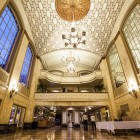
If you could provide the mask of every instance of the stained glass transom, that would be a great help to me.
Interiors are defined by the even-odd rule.
[[[28,46],[24,60],[22,67],[21,73],[20,74],[20,78],[19,82],[25,85],[26,86],[28,86],[28,81],[31,67],[33,54],[32,53],[30,46]]]
[[[138,4],[132,11],[128,17],[125,23],[123,28],[123,32],[127,41],[129,47],[132,53],[132,55],[137,66],[139,73],[140,71],[140,5]]]
[[[12,49],[17,35],[19,30],[19,27],[15,18],[12,12],[8,6],[7,6],[0,17],[0,67],[5,68],[8,59]]]
[[[120,60],[116,47],[116,46],[114,43],[113,45],[110,49],[108,53],[108,61],[111,72],[112,79],[114,84],[115,89],[116,88],[122,85],[126,81],[125,78],[122,66]]]

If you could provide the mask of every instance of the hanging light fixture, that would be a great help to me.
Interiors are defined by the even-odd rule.
[[[71,28],[71,32],[69,36],[67,38],[66,35],[64,35],[63,33],[62,38],[64,41],[65,46],[66,48],[69,44],[70,45],[74,48],[78,48],[76,47],[80,44],[84,44],[84,46],[86,42],[84,37],[86,36],[86,32],[84,30],[82,33],[82,35],[81,35],[77,33],[75,28]]]
[[[72,74],[73,73],[75,72],[75,68],[72,62],[71,61],[67,68],[67,71]]]
[[[72,26],[70,32],[71,33],[67,36],[64,34],[62,34],[62,38],[64,41],[65,47],[69,46],[70,45],[74,48],[78,48],[76,47],[80,44],[84,44],[85,46],[86,42],[85,40],[86,32],[85,31],[79,32],[76,31],[74,19],[74,13],[73,15],[73,19]]]

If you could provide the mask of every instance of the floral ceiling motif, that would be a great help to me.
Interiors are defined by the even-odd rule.
[[[61,18],[67,21],[74,21],[72,20],[76,21],[80,20],[86,16],[90,8],[90,0],[56,0],[55,3],[55,5],[57,12]]]

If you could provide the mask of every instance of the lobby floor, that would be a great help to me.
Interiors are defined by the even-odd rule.
[[[0,140],[140,140],[140,134],[139,136],[137,135],[118,135],[116,136],[105,133],[95,132],[93,130],[89,129],[88,131],[84,131],[83,128],[76,129],[72,128],[66,128],[56,127],[52,127],[54,128],[46,129],[42,129],[30,130],[20,131],[12,134],[0,135]]]

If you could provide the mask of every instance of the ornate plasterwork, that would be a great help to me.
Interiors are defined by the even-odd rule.
[[[69,49],[61,49],[59,50],[50,52],[41,56],[41,59],[43,63],[44,68],[48,70],[47,71],[57,70],[65,73],[66,71],[67,73],[67,67],[69,63],[69,61],[71,61],[75,67],[75,72],[77,72],[85,70],[93,71],[97,66],[100,60],[100,59],[99,55],[91,53],[91,52],[83,50],[81,50],[75,49],[77,50]]]
[[[8,82],[9,74],[4,70],[0,67],[0,78],[1,76],[0,81],[0,85],[3,84],[1,85],[6,85]]]
[[[55,0],[55,4],[57,12],[61,18],[67,21],[74,21],[72,20],[77,21],[83,19],[87,14],[90,8],[90,0]]]
[[[100,102],[94,101],[96,102],[90,101],[82,102],[80,101],[81,102],[74,101],[76,102],[72,101],[62,101],[64,102],[60,101],[62,102],[54,101],[44,101],[38,100],[40,101],[36,100],[35,101],[35,105],[38,106],[38,105],[41,106],[109,106],[109,104],[110,106],[109,101],[98,101]]]
[[[61,37],[63,32],[65,32],[69,33],[71,25],[72,24],[66,21],[65,21],[59,17],[56,11],[55,6],[55,0],[21,0],[22,3],[26,12],[32,31],[35,42],[36,49],[39,54],[43,54],[47,53],[51,51],[65,48],[64,43]],[[76,27],[80,30],[84,28],[86,30],[87,34],[86,45],[77,46],[83,50],[87,50],[97,54],[100,56],[104,55],[113,27],[120,11],[125,1],[126,0],[91,0],[91,3],[90,10],[85,18],[77,22],[76,23]]]
[[[46,80],[54,83],[67,84],[79,84],[92,82],[98,80],[103,79],[102,74],[103,73],[99,70],[94,71],[94,72],[87,75],[80,76],[76,76],[75,74],[74,78],[72,75],[67,76],[69,75],[63,76],[65,75],[59,75],[53,74],[49,72],[46,70],[41,70],[39,79],[46,79]]]
[[[93,93],[87,93],[89,94],[85,93],[52,93],[54,94],[46,93],[36,93],[35,96],[35,100],[39,100],[50,101],[99,101],[108,100],[109,98],[107,93],[97,93],[99,94]]]
[[[75,63],[81,62],[80,61],[80,60],[79,56],[75,55],[76,56],[72,55],[74,56],[68,55],[69,56],[64,55],[63,57],[62,55],[61,61],[65,64],[69,64],[70,62]]]

